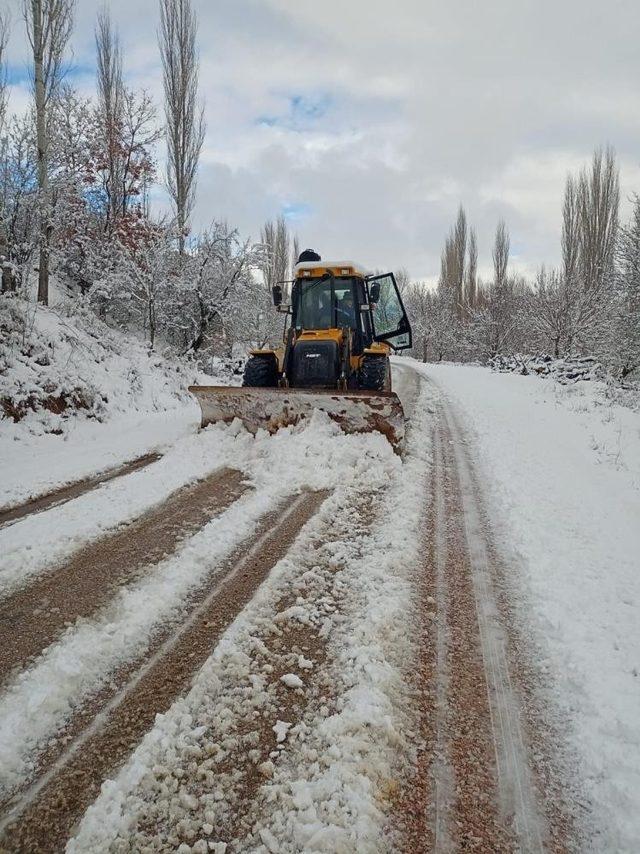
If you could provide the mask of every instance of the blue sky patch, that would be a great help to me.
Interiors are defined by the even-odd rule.
[[[305,202],[287,202],[282,205],[282,214],[287,221],[298,221],[310,215],[312,211],[311,205]]]
[[[8,85],[18,85],[29,82],[30,78],[29,68],[26,62],[19,62],[21,63],[8,64],[6,69]]]
[[[11,86],[30,84],[31,80],[31,65],[26,61],[7,64],[7,83]],[[69,62],[64,69],[64,79],[70,82],[85,76],[93,76],[96,72],[95,65],[88,63]]]
[[[286,96],[287,106],[281,114],[262,115],[255,121],[259,125],[269,127],[281,127],[289,130],[300,131],[306,130],[325,116],[333,103],[331,96],[326,93],[315,95],[307,95],[297,94]]]

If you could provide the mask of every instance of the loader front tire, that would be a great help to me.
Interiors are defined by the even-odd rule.
[[[360,370],[360,386],[361,390],[382,391],[388,390],[390,385],[390,364],[387,357],[376,356],[374,357],[365,357]]]
[[[267,356],[251,356],[247,361],[245,366],[242,385],[246,387],[277,387],[278,383],[277,369],[275,359]]]

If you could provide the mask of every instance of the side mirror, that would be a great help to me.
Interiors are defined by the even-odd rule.
[[[281,305],[283,296],[282,292],[282,288],[278,283],[272,287],[273,304],[277,307]]]
[[[380,295],[380,282],[374,282],[370,287],[369,294],[370,302],[375,304],[379,301]]]

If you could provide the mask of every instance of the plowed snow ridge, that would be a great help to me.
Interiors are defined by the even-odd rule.
[[[98,791],[104,775],[118,766],[128,752],[131,739],[138,739],[148,727],[156,713],[165,711],[166,705],[185,688],[191,675],[208,655],[218,635],[244,605],[273,563],[286,550],[301,527],[314,513],[326,496],[326,491],[314,495],[303,494],[296,499],[278,520],[271,519],[268,527],[235,564],[204,597],[183,622],[134,674],[40,778],[12,807],[0,823],[0,832],[13,851],[31,851],[44,845],[57,847],[65,842],[70,829]],[[60,791],[66,793],[64,802],[59,799]]]
[[[387,444],[377,462],[370,457],[351,487],[340,483],[335,496],[293,553],[285,559],[223,638],[212,658],[201,670],[189,695],[179,702],[157,724],[113,783],[108,785],[86,815],[69,851],[108,850],[113,844],[135,849],[149,843],[155,851],[174,850],[183,838],[195,843],[203,832],[211,844],[222,841],[215,833],[235,810],[234,764],[227,772],[214,773],[241,737],[248,746],[239,753],[242,763],[252,762],[252,714],[268,713],[271,727],[282,714],[271,700],[280,692],[278,674],[285,665],[302,677],[304,698],[300,720],[294,719],[276,759],[274,774],[238,828],[240,850],[255,850],[276,840],[279,851],[317,850],[376,850],[384,835],[385,805],[397,761],[405,753],[404,710],[407,702],[402,669],[410,642],[403,619],[411,592],[407,574],[420,546],[413,534],[420,521],[429,442],[415,443],[403,468]],[[318,627],[330,650],[320,683],[331,686],[328,694],[315,695],[304,670],[297,670],[298,650],[285,647],[282,659],[272,651],[274,638],[299,621]],[[372,494],[369,508],[376,522],[370,534],[353,536],[360,529],[362,496]],[[372,437],[355,437],[354,441],[364,455]],[[278,612],[281,596],[295,596],[294,604]],[[203,817],[213,817],[214,831],[202,828]],[[175,798],[171,793],[174,780],[181,780]],[[320,450],[329,455],[332,446],[325,443]],[[199,804],[200,818],[188,805]],[[189,769],[192,755],[202,757]],[[314,804],[313,817],[305,805]],[[122,819],[114,822],[114,808]]]
[[[43,650],[68,626],[81,619],[90,617],[125,585],[152,571],[153,566],[179,548],[181,543],[225,509],[247,489],[240,471],[221,469],[201,481],[177,491],[162,504],[142,516],[129,526],[120,529],[79,550],[66,562],[39,576],[28,585],[0,601],[0,683],[13,670]],[[14,629],[19,618],[20,632]]]
[[[237,545],[252,534],[261,517],[283,500],[280,493],[263,493],[247,494],[183,545],[176,555],[158,564],[148,576],[137,584],[121,590],[107,609],[93,620],[82,623],[68,630],[58,642],[49,647],[30,669],[17,676],[0,697],[0,793],[10,791],[30,769],[32,752],[62,726],[77,705],[104,685],[117,667],[143,653],[157,626],[176,619],[186,599],[221,561],[228,557]]]
[[[52,491],[36,496],[21,504],[0,509],[0,527],[35,513],[42,512],[54,506],[58,506],[100,486],[116,478],[121,477],[144,468],[160,459],[162,454],[154,452],[142,456],[134,460],[104,471],[97,475],[76,481]]]
[[[244,496],[181,547],[174,557],[160,562],[147,577],[119,592],[108,607],[91,620],[71,628],[39,658],[34,666],[14,678],[0,695],[0,784],[5,792],[10,791],[30,773],[34,751],[61,728],[82,701],[102,689],[117,668],[143,653],[158,626],[178,618],[185,601],[209,574],[211,566],[228,557],[238,543],[252,534],[259,519],[276,507],[283,498],[304,488],[319,489],[332,488],[343,480],[345,470],[355,479],[367,478],[368,469],[392,470],[398,463],[383,436],[347,437],[333,423],[319,417],[304,431],[283,430],[278,436],[252,436],[234,427],[210,429],[177,444],[153,469],[169,467],[169,474],[182,465],[181,478],[223,456],[227,464],[241,466],[255,491]],[[45,517],[72,508],[77,502],[19,523],[3,534],[38,523]],[[150,486],[148,478],[140,484],[141,472],[126,479],[134,494]],[[85,502],[92,496],[84,496],[76,501]],[[327,440],[333,452],[327,455]]]

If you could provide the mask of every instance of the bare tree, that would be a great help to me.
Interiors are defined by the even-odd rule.
[[[468,233],[467,221],[465,212],[462,206],[460,206],[455,226],[453,232],[454,283],[456,303],[459,311],[462,309],[464,294],[465,262],[467,245]]]
[[[193,208],[197,167],[205,133],[203,108],[198,105],[198,60],[196,46],[197,21],[189,0],[160,0],[161,26],[159,36],[159,43],[162,58],[168,154],[167,172],[168,188],[175,207],[180,255],[184,254],[185,237],[191,212]]]
[[[477,267],[478,257],[477,238],[475,229],[471,227],[469,235],[468,252],[468,257],[465,281],[465,303],[468,308],[472,309],[476,306],[477,298]]]
[[[448,292],[458,318],[462,316],[464,299],[465,269],[468,234],[468,229],[466,215],[464,209],[460,206],[456,221],[445,242],[445,246],[441,258],[441,265],[440,284]]]
[[[123,153],[120,198],[122,218],[128,213],[133,201],[137,199],[139,207],[144,210],[146,206],[146,196],[147,182],[155,176],[155,164],[149,152],[163,133],[157,126],[156,108],[150,95],[145,91],[135,92],[125,87],[123,97],[121,145]]]
[[[265,284],[269,292],[276,283],[286,280],[289,272],[290,254],[290,238],[288,229],[285,219],[281,216],[275,221],[269,221],[265,223],[261,231],[261,242],[265,249],[264,261],[262,267]]]
[[[63,56],[71,33],[73,22],[74,0],[23,0],[23,14],[33,57],[38,183],[40,194],[40,239],[38,301],[48,305],[49,287],[49,251],[52,228],[49,215],[49,185],[47,117],[49,109],[63,75]]]
[[[424,282],[416,282],[408,286],[403,296],[407,309],[411,318],[414,340],[413,350],[424,363],[428,360],[431,340],[433,336],[433,307],[435,295]]]
[[[9,34],[9,22],[8,15],[0,9],[0,135],[1,137],[6,117],[7,97],[7,70],[6,66],[5,55]]]
[[[563,274],[566,285],[570,287],[575,280],[578,272],[580,261],[580,219],[577,186],[573,177],[569,175],[566,182],[563,206],[563,218],[561,244],[562,248]]]
[[[611,280],[614,262],[615,245],[618,223],[619,195],[619,178],[613,150],[609,148],[605,152],[598,150],[594,153],[590,171],[584,170],[579,177],[577,186],[580,239],[580,263],[583,289],[588,290],[596,289]]]
[[[402,296],[407,290],[411,284],[411,280],[409,272],[406,268],[402,267],[395,271],[394,272],[394,276],[399,290]]]
[[[6,173],[7,153],[7,141],[3,133],[6,115],[7,97],[6,89],[7,85],[7,72],[5,58],[5,52],[9,33],[8,16],[0,9],[0,157],[1,171]],[[9,266],[5,267],[5,260],[8,256],[8,237],[5,222],[5,198],[7,194],[4,188],[5,183],[3,179],[3,187],[0,193],[0,264],[2,268],[2,281],[1,286],[2,292],[12,289],[13,281],[9,282]]]
[[[95,38],[97,58],[97,83],[100,124],[106,152],[106,164],[104,186],[106,197],[106,207],[105,230],[109,231],[119,216],[122,208],[123,172],[123,154],[120,142],[122,130],[124,101],[125,97],[122,74],[122,56],[118,34],[113,27],[109,12],[105,6],[98,14],[95,31]]]
[[[494,285],[496,289],[503,289],[506,283],[510,246],[510,240],[508,231],[504,220],[500,220],[497,227],[494,246],[492,255],[494,267]]]

